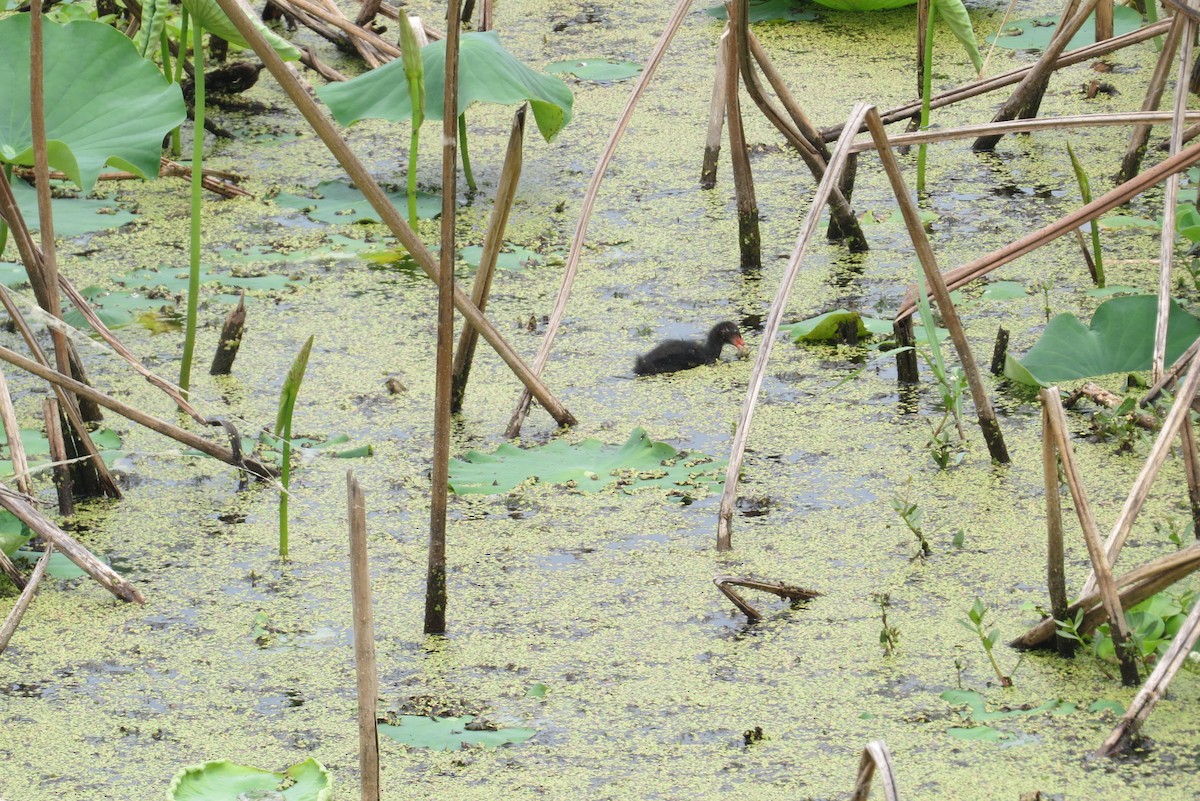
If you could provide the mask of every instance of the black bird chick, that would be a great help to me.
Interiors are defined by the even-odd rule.
[[[639,375],[648,375],[674,372],[716,362],[725,344],[731,344],[742,354],[747,349],[737,324],[727,321],[714,326],[709,332],[705,342],[701,343],[684,340],[668,340],[659,344],[648,353],[636,359],[634,372]]]

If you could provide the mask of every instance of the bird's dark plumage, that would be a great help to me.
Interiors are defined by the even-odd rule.
[[[745,350],[745,345],[738,327],[735,323],[726,321],[714,326],[709,332],[705,342],[694,342],[686,340],[669,340],[662,342],[645,355],[637,358],[635,363],[634,372],[639,375],[647,375],[673,372],[713,363],[717,360],[725,344],[733,344],[740,352]]]

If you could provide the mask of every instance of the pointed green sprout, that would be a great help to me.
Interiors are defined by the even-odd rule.
[[[413,98],[412,107],[412,126],[408,164],[407,191],[407,202],[410,226],[416,229],[418,225],[416,172],[419,131],[424,120],[425,104],[424,69],[419,45],[408,16],[403,9],[398,9],[398,16],[402,56],[401,60],[410,98]]]
[[[962,0],[932,0],[931,4],[936,13],[950,29],[965,49],[977,73],[982,71],[983,63],[968,13]],[[925,69],[922,78],[920,127],[923,131],[928,127],[930,119],[932,88],[932,72],[934,37],[934,20],[935,14],[931,13],[928,18],[924,41],[924,59]],[[925,192],[925,169],[927,145],[921,144],[918,150],[917,175],[917,193],[921,194]]]
[[[291,433],[292,419],[298,393],[303,379],[314,340],[314,336],[310,336],[297,355],[282,387],[277,416],[273,432],[276,438],[281,438],[281,482],[283,490],[280,496],[279,507],[279,550],[281,558],[286,560],[288,553],[288,504],[290,480],[290,467],[292,440]]]

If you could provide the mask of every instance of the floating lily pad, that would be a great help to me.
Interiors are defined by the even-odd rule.
[[[497,269],[512,270],[519,270],[528,265],[539,261],[543,258],[538,252],[507,243],[504,250],[503,248],[498,256],[496,264]],[[483,248],[477,244],[459,249],[458,255],[469,265],[474,268],[478,268],[481,260]]]
[[[53,198],[51,206],[56,237],[68,238],[118,228],[138,218],[135,214],[119,208],[113,201],[82,198]],[[12,189],[25,221],[33,232],[40,229],[36,190],[23,181],[13,180]]]
[[[51,556],[46,569],[46,574],[52,578],[60,580],[69,580],[79,578],[86,575],[85,571],[68,558],[65,554],[56,550]],[[43,555],[42,551],[29,550],[21,548],[12,553],[13,560],[18,560],[31,566],[37,562]],[[104,564],[109,564],[109,560],[101,555],[93,553],[94,557]]]
[[[329,181],[320,183],[315,191],[317,198],[312,198],[282,193],[275,198],[275,202],[282,207],[299,210],[311,219],[329,224],[347,224],[365,222],[379,222],[378,215],[359,190],[343,182]],[[418,191],[417,206],[418,218],[429,219],[437,217],[441,211],[441,197]],[[407,214],[407,194],[401,190],[387,193],[388,200],[403,214]],[[400,63],[398,59],[392,63]]]
[[[410,746],[442,751],[460,750],[464,745],[480,745],[486,748],[494,748],[504,745],[524,742],[536,733],[535,729],[521,728],[510,728],[494,730],[474,730],[467,727],[475,718],[471,715],[444,718],[402,715],[398,717],[398,725],[384,723],[378,724],[379,732],[396,741]]]
[[[1099,219],[1098,223],[1101,228],[1114,230],[1125,229],[1143,229],[1156,231],[1161,229],[1161,220],[1148,219],[1129,215],[1111,215]]]
[[[548,142],[571,120],[573,99],[571,91],[560,78],[535,71],[522,63],[504,48],[495,31],[463,33],[460,40],[459,88],[457,114],[462,113],[475,101],[512,105],[528,101],[540,132]],[[412,106],[401,58],[395,60],[349,81],[330,84],[317,90],[318,94],[341,124],[346,125],[368,118],[401,121],[411,118]],[[440,39],[421,48],[425,85],[425,120],[441,120],[443,115],[445,41]]]
[[[973,741],[995,742],[1007,739],[1011,736],[988,726],[981,725],[970,727],[952,727],[947,730],[948,735],[957,739]]]
[[[643,70],[642,65],[635,62],[598,58],[583,59],[554,62],[545,67],[545,72],[556,74],[570,74],[581,80],[600,82],[610,82],[623,80],[637,76]]]
[[[1010,22],[1004,25],[997,34],[987,38],[988,43],[993,43],[1000,48],[1043,50],[1047,47],[1056,30],[1059,18],[1057,14]],[[1113,19],[1114,35],[1118,36],[1134,31],[1143,25],[1142,16],[1134,9],[1126,6],[1116,5],[1113,9]],[[1066,46],[1066,50],[1072,50],[1095,43],[1095,14],[1093,13]]]
[[[980,295],[981,299],[996,301],[1021,298],[1026,297],[1028,293],[1024,285],[1018,282],[1006,281],[1000,281],[987,284]]]
[[[1051,699],[1035,707],[1008,709],[993,711],[987,710],[985,701],[979,693],[969,690],[947,690],[940,695],[942,699],[955,706],[965,705],[970,709],[969,714],[972,720],[984,722],[1017,717],[1044,714],[1068,714],[1077,710],[1077,705],[1072,702],[1059,699]]]
[[[119,284],[132,288],[164,290],[172,295],[183,295],[188,289],[188,269],[181,267],[172,267],[168,265],[161,265],[156,268],[140,268],[114,280]],[[200,285],[205,286],[217,286],[229,289],[242,289],[264,291],[281,290],[298,282],[285,275],[275,273],[253,276],[241,276],[220,272],[212,272],[202,269],[200,275]]]
[[[186,768],[174,776],[168,789],[168,797],[174,801],[330,801],[333,796],[332,779],[328,771],[312,757],[279,773],[236,764],[227,760],[212,761]]]
[[[11,557],[32,538],[32,531],[20,520],[6,510],[0,510],[0,550],[7,556]]]
[[[1062,381],[1126,372],[1147,370],[1151,367],[1157,304],[1156,296],[1140,295],[1114,298],[1101,304],[1094,313],[1090,326],[1086,326],[1071,314],[1061,314],[1051,320],[1039,340],[1022,359],[1007,357],[1004,374],[1011,380],[1028,385],[1048,385]],[[1200,335],[1200,320],[1182,309],[1172,300],[1169,316],[1165,359],[1170,364]]]
[[[50,167],[61,171],[83,189],[90,190],[106,163],[148,177],[158,176],[163,136],[186,118],[180,87],[166,80],[156,66],[139,55],[132,42],[113,27],[96,21],[77,21],[62,25],[47,22],[44,27],[46,97],[55,99],[46,105],[46,129]],[[32,166],[33,156],[30,116],[29,43],[29,14],[17,14],[0,20],[0,126],[0,161]]]
[[[452,459],[450,465],[450,486],[456,494],[502,494],[531,479],[550,484],[570,484],[583,491],[596,491],[621,481],[631,487],[655,486],[677,491],[681,488],[714,487],[717,483],[716,472],[726,464],[702,455],[688,455],[677,451],[669,444],[652,441],[643,429],[636,428],[620,449],[591,438],[573,446],[559,439],[537,448],[521,449],[508,444],[502,445],[491,455],[472,450],[462,459]]]
[[[817,19],[817,14],[810,9],[803,7],[798,0],[750,0],[747,11],[749,22],[786,21],[804,21]],[[718,19],[724,20],[729,17],[723,4],[706,9],[706,13]]]
[[[171,315],[173,304],[161,298],[150,298],[145,293],[122,290],[109,290],[96,286],[89,286],[80,291],[88,299],[94,312],[110,330],[138,323],[155,332],[180,329],[178,315]],[[82,331],[89,331],[90,327],[83,315],[73,305],[67,304],[64,308],[63,318],[66,323]]]
[[[836,309],[799,322],[780,326],[780,330],[797,342],[829,341],[839,338],[839,331],[844,324],[852,323],[856,325],[857,335],[864,338],[869,332],[864,319],[858,312],[841,309]],[[885,332],[891,334],[892,327],[889,323]]]

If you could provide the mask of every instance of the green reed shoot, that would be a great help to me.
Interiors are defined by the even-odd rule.
[[[1092,257],[1093,277],[1097,287],[1105,288],[1105,277],[1100,240],[1099,222],[1093,218],[1089,223],[1092,251]],[[1069,141],[1067,141],[1067,148],[1077,182],[1085,205],[1091,202],[1092,198],[1088,176],[1082,164],[1076,155]]]
[[[290,479],[291,445],[292,418],[298,393],[305,373],[314,338],[310,336],[297,355],[282,387],[273,435],[281,440],[281,478],[282,489],[279,502],[279,547],[280,557],[286,561],[288,553],[288,506]]]

